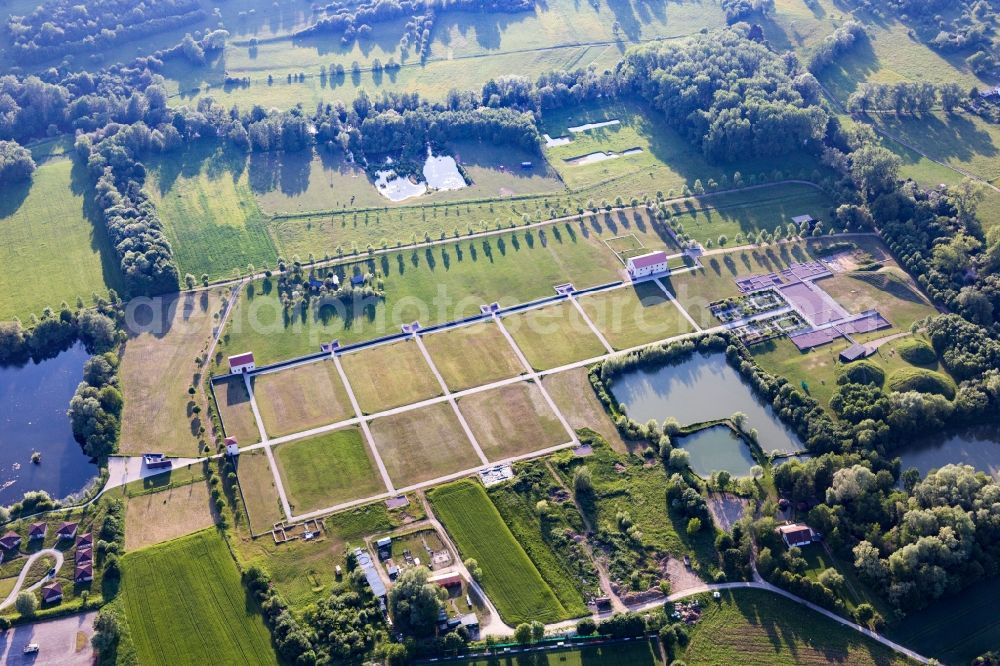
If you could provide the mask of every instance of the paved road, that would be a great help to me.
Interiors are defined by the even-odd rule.
[[[93,611],[65,617],[18,626],[0,635],[0,663],[9,666],[90,666],[94,663],[95,655],[90,643],[97,611]],[[23,648],[32,642],[40,645],[40,651],[34,655],[23,655]],[[80,634],[84,634],[81,649],[77,650],[77,639]]]
[[[38,551],[29,556],[26,560],[12,590],[4,601],[0,603],[0,609],[5,608],[13,603],[21,590],[24,580],[35,561],[44,556],[51,556],[56,560],[55,569],[58,571],[63,565],[64,557],[62,552],[51,548],[46,548]],[[25,591],[33,591],[41,587],[45,583],[49,581],[47,576],[29,587]]]

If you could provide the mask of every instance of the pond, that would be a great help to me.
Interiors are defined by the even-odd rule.
[[[978,426],[942,433],[933,437],[920,439],[892,453],[900,457],[902,470],[914,467],[920,471],[922,478],[933,469],[937,469],[949,464],[966,464],[1000,479],[1000,426]]]
[[[467,183],[458,168],[456,160],[452,157],[447,155],[435,156],[429,153],[423,168],[423,173],[427,183],[430,188],[441,191],[462,189],[466,187]]]
[[[66,414],[70,400],[82,378],[83,366],[90,356],[81,343],[51,359],[18,367],[0,367],[0,504],[8,505],[20,499],[25,492],[42,489],[55,499],[81,491],[97,474],[97,468],[87,457],[73,437],[70,421]],[[30,461],[33,450],[41,453],[41,462],[37,466]]]
[[[751,453],[749,445],[728,426],[722,425],[702,429],[692,434],[678,438],[676,445],[688,452],[690,466],[693,472],[703,478],[709,478],[714,471],[727,471],[735,477],[749,476],[751,469],[756,463]]]
[[[796,434],[781,422],[770,405],[757,397],[735,369],[730,366],[721,352],[707,355],[696,353],[684,361],[655,368],[631,370],[618,376],[612,384],[612,392],[619,403],[625,404],[629,417],[642,424],[652,418],[661,423],[668,417],[673,416],[683,425],[695,424],[729,417],[737,411],[746,414],[749,427],[757,430],[761,448],[766,452],[774,451],[793,452],[803,448]]]
[[[375,186],[380,194],[392,201],[397,202],[424,194],[427,189],[426,184],[415,182],[409,178],[398,177],[394,170],[381,170],[376,172]]]

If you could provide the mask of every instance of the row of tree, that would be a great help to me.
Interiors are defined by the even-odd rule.
[[[30,179],[36,167],[30,151],[13,141],[6,141],[0,140],[0,183],[8,183],[19,182]]]

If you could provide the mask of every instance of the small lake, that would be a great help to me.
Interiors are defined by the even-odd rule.
[[[727,471],[735,477],[749,476],[751,468],[757,464],[752,455],[748,444],[727,426],[721,425],[702,429],[692,434],[678,438],[676,445],[689,453],[690,468],[700,477],[707,478],[715,471]]]
[[[380,194],[395,203],[426,194],[430,191],[445,191],[461,189],[468,186],[458,167],[456,160],[452,156],[443,155],[435,156],[429,150],[422,171],[425,182],[417,182],[415,176],[400,178],[392,168],[376,171],[375,187]]]
[[[375,185],[378,192],[391,201],[398,202],[424,194],[427,189],[426,184],[415,182],[409,178],[398,177],[393,170],[381,170],[376,172],[376,177]]]
[[[0,367],[0,504],[8,505],[18,500],[28,491],[43,490],[58,499],[77,492],[86,486],[97,474],[97,468],[89,460],[73,437],[70,421],[66,414],[70,400],[82,378],[84,365],[90,356],[80,343],[54,358],[18,367]],[[30,461],[33,450],[41,453],[41,463],[37,466]]]
[[[917,468],[923,477],[933,469],[938,469],[948,464],[966,464],[1000,479],[1000,426],[977,426],[944,433],[933,437],[921,439],[890,453],[891,457],[897,455],[901,458],[901,469],[905,470],[911,467]]]
[[[726,418],[738,411],[746,414],[749,427],[758,430],[759,444],[765,453],[777,450],[789,453],[804,449],[795,433],[781,422],[770,405],[757,397],[735,369],[730,366],[721,352],[707,355],[696,353],[683,362],[652,369],[640,369],[622,373],[612,382],[612,392],[619,403],[625,403],[629,417],[642,424],[652,418],[661,423],[668,417],[673,416],[683,425],[687,425]]]
[[[458,168],[456,160],[448,155],[436,156],[429,154],[423,168],[423,173],[429,187],[436,190],[455,190],[467,187],[465,180]]]

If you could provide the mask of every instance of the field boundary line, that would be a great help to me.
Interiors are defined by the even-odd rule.
[[[573,294],[569,294],[569,299],[590,329],[595,335],[608,353],[613,353],[614,349],[592,321]]]
[[[290,518],[292,514],[291,508],[284,487],[280,472],[273,454],[272,447],[260,414],[249,374],[243,373],[244,384],[248,393],[252,410],[260,435],[262,447],[265,453],[274,478],[275,484],[286,518]]]
[[[677,309],[682,315],[694,328],[696,332],[701,332],[703,329],[693,318],[669,290],[659,277],[653,278],[653,280],[667,298]]]
[[[385,465],[377,448],[367,422],[357,400],[352,387],[342,367],[339,357],[334,354],[333,358],[336,368],[345,387],[350,401],[357,417],[367,443],[378,468],[383,481],[389,493],[394,493],[394,487]],[[289,520],[294,519],[289,514]]]

